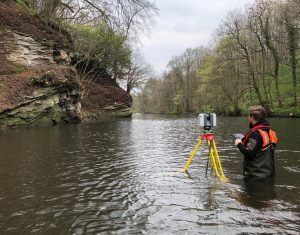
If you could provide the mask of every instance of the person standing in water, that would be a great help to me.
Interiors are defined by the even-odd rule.
[[[275,175],[275,171],[274,152],[278,140],[275,132],[270,129],[270,125],[266,119],[266,112],[264,108],[260,105],[256,105],[251,107],[250,106],[248,120],[250,129],[244,138],[235,140],[235,144],[244,156],[243,170],[246,177],[253,177],[263,179],[270,177]]]

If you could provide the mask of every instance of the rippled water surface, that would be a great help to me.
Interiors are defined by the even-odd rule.
[[[159,116],[149,116],[135,115],[132,119],[42,128],[25,128],[0,131],[0,234],[134,234],[222,234],[251,233],[277,233],[300,234],[300,119],[270,119],[272,126],[279,134],[280,142],[277,152],[277,173],[275,181],[261,182],[244,182],[242,175],[242,157],[233,144],[230,134],[234,132],[245,132],[247,128],[246,118],[218,118],[218,126],[215,131],[220,158],[229,183],[221,183],[211,172],[206,178],[205,173],[208,151],[205,145],[201,147],[189,169],[189,174],[177,172],[184,166],[200,135],[196,118],[167,118]]]

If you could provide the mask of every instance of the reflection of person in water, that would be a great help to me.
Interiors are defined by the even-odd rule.
[[[244,178],[244,187],[245,197],[243,196],[241,197],[243,204],[259,209],[259,208],[268,207],[270,206],[270,200],[271,200],[275,199],[276,195],[275,190],[275,185],[274,178],[270,178],[262,180],[260,180],[256,178],[251,177],[248,177]]]

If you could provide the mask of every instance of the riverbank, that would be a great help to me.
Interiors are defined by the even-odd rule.
[[[298,106],[296,107],[280,108],[276,108],[272,110],[272,114],[268,116],[270,117],[285,118],[300,118],[300,107]],[[162,115],[170,117],[195,117],[199,114],[197,113],[166,113],[168,114],[160,113],[142,113],[140,114],[158,115]],[[244,110],[238,115],[231,113],[217,113],[218,116],[231,117],[236,117],[247,116],[248,114],[248,110]],[[140,113],[138,112],[134,112],[134,114]],[[206,111],[209,112],[214,112],[212,111]]]
[[[288,108],[278,108],[274,109],[274,114],[273,112],[272,117],[276,117],[293,118],[300,118],[300,107],[292,107]]]
[[[273,117],[290,118],[300,118],[300,106],[296,106],[294,107],[276,108],[275,108],[271,110],[272,112],[269,116],[269,117]],[[242,112],[243,117],[244,116],[248,115],[248,110],[246,110]]]
[[[54,23],[46,22],[41,18],[10,2],[1,2],[0,7],[0,127],[14,127],[30,125],[47,125],[77,122],[94,119],[104,119],[115,117],[131,116],[131,110],[132,96],[125,91],[109,76],[105,77],[98,75],[90,78],[82,78],[76,66],[78,53],[74,48],[73,39],[69,33]]]

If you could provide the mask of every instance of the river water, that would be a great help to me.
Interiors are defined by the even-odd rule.
[[[220,182],[210,170],[206,178],[205,171],[208,153],[206,145],[201,146],[189,169],[189,174],[180,172],[198,140],[201,131],[197,124],[197,118],[168,118],[160,116],[142,115],[136,115],[131,119],[40,128],[35,127],[5,130],[0,130],[0,234],[157,234],[202,234],[275,233],[300,234],[300,119],[270,119],[272,126],[279,133],[280,142],[276,154],[276,179],[272,181],[253,183],[244,181],[242,174],[242,157],[233,144],[231,133],[246,132],[248,124],[246,118],[232,118],[218,117],[218,125],[215,131],[217,145],[225,174],[230,181],[226,183]]]

